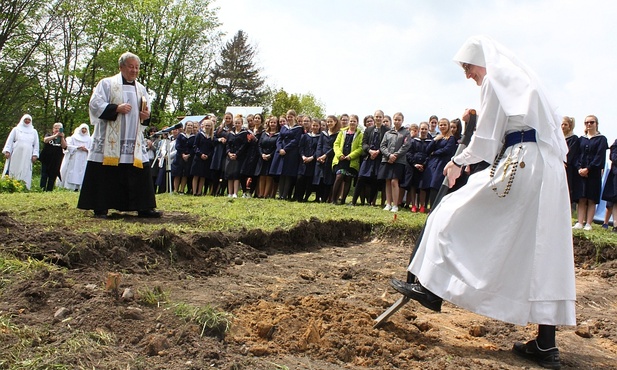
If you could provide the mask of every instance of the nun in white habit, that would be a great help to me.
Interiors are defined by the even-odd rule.
[[[2,175],[6,174],[15,179],[24,181],[27,189],[31,188],[33,164],[38,159],[40,146],[38,132],[34,129],[31,115],[25,114],[21,118],[19,123],[12,129],[6,141],[3,151],[6,161]]]
[[[73,135],[67,138],[67,147],[60,171],[62,177],[58,181],[59,186],[72,190],[80,190],[87,164],[88,156],[92,141],[89,131],[89,127],[87,123],[83,123],[73,131]]]
[[[546,368],[560,368],[559,352],[555,344],[555,325],[575,325],[575,281],[568,188],[563,165],[568,150],[560,126],[561,120],[546,97],[534,73],[508,50],[488,37],[479,36],[468,39],[453,59],[463,68],[466,78],[473,80],[482,88],[477,128],[469,146],[447,164],[444,170],[451,187],[461,172],[461,166],[485,161],[492,164],[485,170],[472,175],[464,187],[444,197],[428,218],[424,233],[416,254],[407,269],[417,277],[417,285],[393,279],[392,284],[396,290],[436,311],[441,311],[441,298],[478,314],[518,325],[539,324],[538,338],[526,343],[516,343],[513,349],[515,353],[534,360]],[[468,119],[468,110],[463,118]]]

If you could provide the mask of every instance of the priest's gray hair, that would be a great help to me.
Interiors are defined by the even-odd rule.
[[[134,59],[137,60],[138,63],[141,64],[141,60],[140,59],[137,55],[130,52],[124,52],[120,57],[118,61],[119,65],[119,67],[125,65],[126,61],[130,59]]]

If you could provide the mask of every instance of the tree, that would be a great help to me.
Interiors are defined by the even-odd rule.
[[[31,113],[35,118],[35,124],[39,125],[38,116],[39,112],[44,111],[43,107],[44,103],[41,99],[42,90],[38,74],[41,68],[41,59],[37,52],[49,37],[48,34],[53,30],[56,11],[62,0],[45,1],[41,0],[15,0],[0,2],[0,111],[4,113],[4,118],[0,124],[0,133],[8,132],[24,113]]]
[[[152,115],[157,116],[162,115],[169,105],[179,104],[184,111],[187,102],[184,93],[186,79],[182,75],[185,71],[190,71],[195,65],[196,59],[201,63],[210,64],[206,58],[214,54],[207,48],[212,39],[210,35],[218,25],[213,12],[208,9],[210,1],[196,0],[186,0],[170,2],[166,0],[152,0],[140,2],[134,25],[138,30],[139,34],[135,48],[142,59],[143,65],[142,77],[144,84],[153,92]]]
[[[25,112],[33,115],[36,128],[43,129],[58,121],[65,123],[67,130],[88,119],[88,102],[95,84],[102,78],[118,73],[118,56],[128,50],[140,56],[142,63],[140,78],[153,97],[152,108],[152,121],[156,124],[192,108],[205,110],[212,88],[209,77],[216,50],[221,46],[215,7],[211,9],[212,0],[140,0],[133,2],[118,0],[11,0],[0,2],[0,111],[4,112],[4,118],[0,122],[0,137],[4,137]]]
[[[225,105],[230,106],[258,106],[262,105],[266,98],[267,93],[264,87],[264,79],[259,76],[260,71],[255,65],[253,60],[256,54],[256,50],[249,44],[247,34],[240,29],[233,38],[225,44],[220,53],[220,60],[216,62],[211,74],[211,80],[215,90],[214,93],[223,95]]]
[[[300,94],[301,95],[293,94],[289,95],[286,91],[281,88],[274,95],[272,103],[272,114],[279,116],[286,113],[288,110],[293,109],[299,114],[308,115],[312,117],[323,118],[325,110],[321,102],[320,102],[310,93],[304,95]]]
[[[323,118],[325,115],[325,108],[323,104],[311,93],[300,95],[300,103],[301,107],[298,113],[301,114],[308,115],[314,118]]]

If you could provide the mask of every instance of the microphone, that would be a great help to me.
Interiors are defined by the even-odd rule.
[[[153,134],[154,135],[160,135],[164,133],[168,133],[172,131],[172,130],[179,129],[183,127],[183,125],[182,123],[178,123],[175,125],[159,131]]]

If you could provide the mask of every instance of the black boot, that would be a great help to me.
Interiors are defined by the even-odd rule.
[[[396,279],[391,279],[391,286],[398,292],[406,296],[407,297],[416,301],[425,307],[436,312],[440,312],[443,300],[425,288],[421,285],[417,283],[416,284],[408,283],[404,281]]]
[[[551,369],[561,369],[559,350],[555,347],[544,349],[540,348],[536,340],[532,340],[526,343],[516,342],[512,348],[514,353],[524,358],[532,360],[538,363],[541,367]]]

